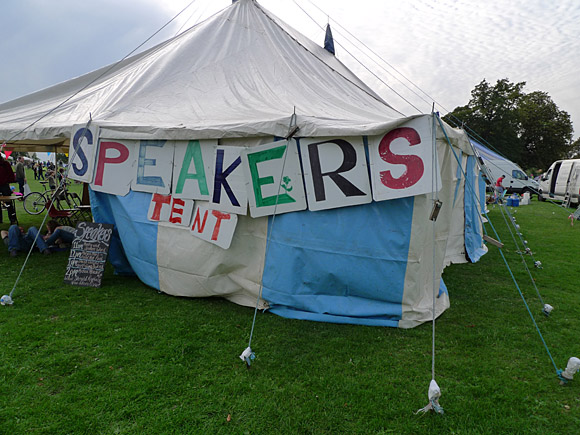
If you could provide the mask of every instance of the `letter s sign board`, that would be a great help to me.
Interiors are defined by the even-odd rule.
[[[374,201],[380,201],[429,193],[435,189],[435,185],[441,187],[440,171],[437,158],[433,163],[433,148],[435,143],[433,133],[432,116],[426,115],[412,120],[382,135],[369,137],[369,153],[371,169],[371,178]],[[435,174],[436,180],[432,179]]]
[[[69,156],[71,166],[69,170],[68,177],[74,180],[81,181],[87,183],[93,183],[95,160],[98,142],[98,132],[99,128],[95,124],[91,125],[87,128],[86,124],[74,125],[72,129],[71,140],[69,148]]]

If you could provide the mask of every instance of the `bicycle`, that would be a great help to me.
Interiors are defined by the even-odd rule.
[[[37,215],[43,212],[46,208],[47,203],[51,203],[50,202],[54,196],[55,203],[59,201],[59,197],[64,197],[66,201],[67,194],[66,185],[61,186],[57,190],[58,193],[55,196],[53,190],[47,187],[49,181],[40,181],[44,188],[44,192],[34,191],[23,197],[23,205],[24,209],[28,214]]]

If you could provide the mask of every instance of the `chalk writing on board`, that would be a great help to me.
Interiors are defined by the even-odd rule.
[[[99,223],[81,222],[77,224],[75,238],[71,246],[71,250],[65,275],[64,282],[72,285],[83,286],[99,287],[101,283],[112,235],[113,225]]]

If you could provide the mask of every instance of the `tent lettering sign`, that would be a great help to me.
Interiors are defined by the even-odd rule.
[[[96,127],[75,126],[71,135],[76,156],[71,165],[70,178],[90,183],[94,191],[123,196],[130,190],[153,193],[148,215],[149,220],[169,222],[186,226],[192,221],[195,200],[207,201],[211,210],[225,213],[221,214],[211,213],[217,224],[214,230],[222,228],[232,235],[231,227],[238,221],[232,218],[233,214],[245,215],[249,204],[251,217],[259,217],[308,209],[314,211],[361,204],[429,193],[433,190],[433,171],[440,181],[439,169],[430,163],[433,145],[432,116],[422,116],[382,135],[369,138],[370,179],[362,137],[338,138],[308,138],[300,140],[300,154],[295,140],[274,142],[256,147],[237,147],[219,146],[217,141],[102,140],[95,146],[98,131]],[[193,233],[205,239],[199,225]],[[174,196],[171,201],[172,179]],[[370,194],[372,181],[374,196]],[[212,233],[211,242],[217,241]],[[179,218],[174,217],[178,210]]]
[[[452,128],[431,114],[407,116],[398,111],[346,67],[335,55],[304,36],[253,0],[237,0],[221,12],[166,41],[112,65],[0,105],[0,140],[7,140],[7,146],[69,146],[71,178],[89,183],[94,222],[115,225],[108,257],[118,273],[134,273],[148,286],[170,295],[190,297],[219,296],[245,306],[269,307],[271,313],[296,319],[409,328],[430,320],[449,308],[449,296],[441,275],[447,264],[476,261],[487,251],[481,237],[480,200],[485,197],[473,150],[464,131]],[[435,199],[442,203],[437,221],[429,221]],[[297,135],[287,139],[290,125],[298,127]]]

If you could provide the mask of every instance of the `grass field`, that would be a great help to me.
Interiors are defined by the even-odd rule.
[[[580,433],[580,373],[571,384],[560,386],[552,363],[497,248],[489,245],[489,253],[476,264],[450,265],[444,274],[452,305],[436,322],[436,379],[441,388],[445,415],[417,415],[413,412],[427,404],[427,392],[431,374],[431,323],[410,330],[329,324],[284,319],[268,313],[258,315],[252,346],[258,356],[249,371],[238,357],[247,344],[254,310],[219,299],[185,299],[163,295],[132,278],[115,276],[108,266],[101,289],[83,288],[62,284],[68,254],[32,255],[14,294],[14,306],[0,308],[0,433],[85,434],[303,433],[324,434],[351,433],[569,434]],[[512,209],[526,241],[544,269],[534,269],[531,256],[524,256],[544,301],[555,307],[550,318],[541,314],[542,306],[497,206],[490,209],[490,217],[506,246],[502,249],[558,368],[564,369],[569,356],[580,356],[579,223],[572,227],[563,208],[533,200],[532,205]],[[1,294],[10,293],[25,257],[10,258],[7,251],[0,253]],[[26,226],[40,224],[40,216],[32,217],[19,210],[20,223]]]

